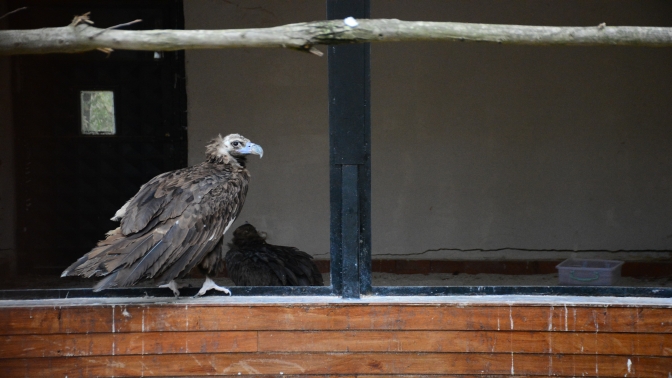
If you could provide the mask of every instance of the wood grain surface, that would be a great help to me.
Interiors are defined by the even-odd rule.
[[[226,376],[387,377],[439,377],[513,376],[666,377],[672,373],[672,309],[661,307],[589,306],[410,304],[353,304],[197,305],[168,304],[10,307],[0,308],[0,372],[6,377],[81,377],[104,376],[127,377],[154,376],[161,377]]]

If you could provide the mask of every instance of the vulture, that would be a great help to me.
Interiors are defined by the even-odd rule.
[[[237,286],[324,286],[323,278],[312,258],[308,253],[301,251],[294,247],[281,246],[269,244],[265,241],[265,235],[257,231],[255,227],[250,224],[244,224],[236,229],[233,234],[233,240],[229,245],[229,249],[224,258],[225,264],[230,277]]]
[[[97,246],[66,269],[61,276],[105,277],[94,286],[94,292],[110,288],[132,286],[140,281],[153,279],[161,287],[169,287],[177,297],[179,291],[174,279],[183,277],[196,265],[206,273],[206,279],[197,296],[205,294],[208,290],[213,289],[230,294],[227,289],[216,285],[209,277],[222,267],[222,244],[223,236],[239,214],[245,201],[250,175],[246,167],[246,156],[250,154],[263,155],[263,149],[237,133],[222,138],[220,134],[206,145],[206,159],[203,163],[158,175],[142,186],[137,193],[118,210],[111,220],[120,222],[120,227],[108,232],[107,238],[99,242]]]

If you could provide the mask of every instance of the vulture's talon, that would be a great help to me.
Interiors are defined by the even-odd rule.
[[[173,293],[176,299],[177,298],[180,296],[179,288],[174,280],[171,280],[168,284],[164,284],[157,287],[162,288],[170,288]]]
[[[199,291],[194,297],[194,298],[199,297],[207,293],[208,290],[212,289],[223,292],[231,296],[231,293],[227,288],[219,286],[210,278],[206,276],[206,280],[204,281],[203,285]]]

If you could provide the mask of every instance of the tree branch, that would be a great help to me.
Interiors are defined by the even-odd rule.
[[[70,53],[101,49],[164,51],[188,49],[209,49],[255,47],[282,47],[310,51],[314,45],[324,45],[348,43],[416,41],[474,41],[526,45],[618,45],[659,47],[672,46],[672,28],[662,27],[634,27],[630,26],[612,27],[603,24],[591,27],[562,27],[476,24],[445,22],[414,22],[391,19],[359,20],[346,19],[350,27],[342,20],[308,22],[268,28],[223,30],[166,30],[132,31],[99,29],[84,23],[56,28],[0,31],[0,55],[58,53]]]

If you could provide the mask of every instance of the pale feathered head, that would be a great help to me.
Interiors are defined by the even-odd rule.
[[[263,155],[263,150],[261,146],[253,143],[248,139],[238,134],[230,134],[223,138],[220,135],[210,141],[210,142],[206,147],[206,157],[208,161],[215,162],[238,164],[244,166],[246,155],[253,154],[259,155],[261,159]]]

